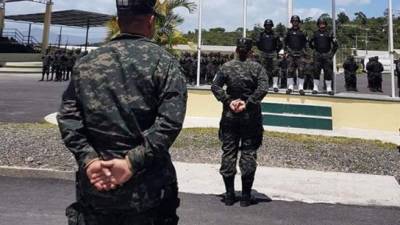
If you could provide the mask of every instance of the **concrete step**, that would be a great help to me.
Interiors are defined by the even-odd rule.
[[[14,62],[8,62],[10,63],[6,63],[4,67],[7,68],[36,68],[34,69],[38,68],[42,68],[42,63],[40,62],[20,62],[22,63]]]
[[[5,67],[0,67],[0,74],[23,74],[30,73],[28,74],[35,73],[42,73],[42,68],[23,68]]]

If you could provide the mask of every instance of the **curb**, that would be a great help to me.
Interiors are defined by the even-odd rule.
[[[71,171],[62,171],[47,169],[40,169],[21,167],[12,167],[0,166],[0,176],[3,176],[19,178],[27,178],[25,177],[40,179],[55,179],[64,180],[75,181],[75,172]]]

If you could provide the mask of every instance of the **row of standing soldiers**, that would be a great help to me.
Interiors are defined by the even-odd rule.
[[[212,80],[219,69],[223,64],[233,59],[235,55],[224,55],[220,53],[211,53],[209,54],[202,54],[200,64],[200,71],[201,83],[211,84]],[[180,59],[180,63],[184,71],[188,84],[194,85],[196,83],[198,62],[197,59],[197,54],[192,55],[185,51]]]
[[[51,52],[49,49],[46,53],[42,58],[42,77],[40,81],[44,81],[46,75],[46,81],[67,81],[70,79],[70,75],[72,75],[73,68],[77,59],[81,57],[87,53],[81,53],[81,49],[75,51],[71,50],[70,51],[62,50],[58,50]]]
[[[297,85],[300,94],[305,95],[304,90],[311,87],[314,94],[318,94],[321,70],[324,71],[327,92],[332,95],[333,60],[332,59],[338,48],[337,40],[327,30],[327,22],[321,17],[317,23],[319,30],[314,33],[313,37],[309,40],[305,33],[300,28],[301,21],[299,16],[294,16],[291,18],[292,28],[288,30],[287,34],[283,41],[273,30],[274,25],[272,20],[267,19],[264,24],[265,30],[258,36],[256,44],[260,54],[253,55],[252,59],[261,63],[266,70],[269,78],[269,82],[275,92],[279,92],[279,79],[281,82],[280,88],[287,88],[286,94],[291,94],[294,89],[294,85]],[[203,55],[201,62],[201,69],[200,76],[205,83],[210,83],[221,65],[233,57],[231,56],[223,56],[218,53],[216,54]],[[185,71],[189,83],[193,84],[196,76],[197,66],[197,61],[196,57],[189,54],[185,54],[181,59],[181,64]],[[314,50],[314,59],[307,54],[308,47]],[[284,48],[284,54],[280,56],[279,53]]]
[[[319,94],[319,85],[321,72],[323,69],[325,83],[328,94],[333,95],[332,85],[333,71],[333,57],[338,49],[338,44],[335,38],[327,29],[327,21],[323,18],[319,18],[317,22],[318,29],[309,40],[308,36],[300,28],[301,21],[299,16],[295,15],[291,18],[292,27],[288,31],[282,42],[279,36],[275,34],[273,30],[274,24],[272,20],[267,19],[264,23],[265,30],[261,33],[257,39],[257,48],[261,52],[260,57],[262,64],[266,70],[269,77],[272,77],[272,85],[274,92],[278,92],[279,71],[278,66],[278,53],[283,49],[288,62],[288,70],[286,84],[287,88],[286,93],[290,94],[294,91],[294,87],[296,83],[300,94],[305,95],[305,86],[309,86],[309,79],[308,72],[311,76],[313,89],[312,94]],[[308,54],[308,48],[313,49],[313,60]]]

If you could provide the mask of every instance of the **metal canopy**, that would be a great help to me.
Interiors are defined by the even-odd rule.
[[[107,21],[111,20],[112,16],[110,15],[78,10],[67,10],[61,11],[53,12],[51,16],[52,20],[52,25],[60,25],[65,26],[87,28],[88,26],[93,27],[104,27]],[[9,20],[20,21],[35,23],[44,23],[45,13],[38,13],[36,14],[16,15],[6,16],[5,18]],[[13,1],[20,1],[18,0],[10,0]]]

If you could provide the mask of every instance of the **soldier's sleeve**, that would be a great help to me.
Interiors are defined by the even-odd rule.
[[[268,76],[265,69],[261,66],[259,66],[259,69],[257,79],[257,87],[253,94],[249,96],[248,101],[247,99],[246,105],[252,104],[257,105],[255,104],[260,104],[261,102],[267,94],[268,92]]]
[[[154,124],[147,130],[143,132],[144,137],[147,143],[144,147],[140,147],[136,149],[129,151],[127,155],[132,165],[132,170],[135,175],[139,174],[152,166],[158,160],[162,160],[165,154],[176,139],[182,128],[186,112],[187,94],[186,82],[183,73],[179,64],[176,60],[172,60],[166,69],[162,68],[165,74],[160,80],[158,91],[159,105],[157,111],[157,115]]]
[[[284,44],[283,42],[284,46],[284,50],[286,54],[289,50],[288,45],[289,33],[287,33],[284,39]]]
[[[231,98],[226,92],[223,88],[225,84],[226,80],[226,77],[224,73],[223,68],[220,68],[218,72],[216,74],[212,84],[211,89],[213,93],[217,100],[221,102],[226,105],[228,105],[230,104],[232,100]]]
[[[58,123],[62,138],[66,146],[74,155],[79,167],[84,168],[86,164],[94,159],[98,158],[98,155],[91,145],[89,143],[85,134],[85,128],[83,122],[81,107],[76,94],[75,81],[72,79],[69,85],[64,93],[62,97],[62,102],[61,107],[59,113],[57,117]]]

